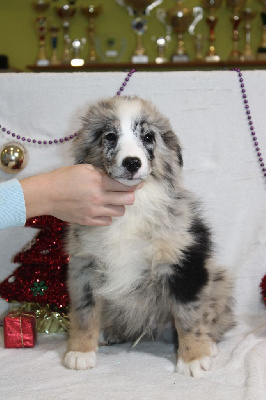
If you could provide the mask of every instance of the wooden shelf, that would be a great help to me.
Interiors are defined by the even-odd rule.
[[[80,67],[73,67],[69,65],[59,64],[61,65],[51,65],[44,67],[33,65],[28,65],[27,68],[33,72],[71,72],[108,71],[128,71],[134,68],[140,71],[164,71],[187,70],[229,70],[236,67],[242,69],[266,69],[266,60],[255,60],[253,61],[224,61],[216,62],[194,61],[175,63],[169,62],[162,64],[151,63],[143,64],[121,63],[93,63],[85,64]]]

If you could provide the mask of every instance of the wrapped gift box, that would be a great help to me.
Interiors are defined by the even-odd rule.
[[[35,346],[37,334],[36,333],[36,319],[34,313],[26,313],[10,312],[4,319],[4,342],[6,348],[29,348]]]

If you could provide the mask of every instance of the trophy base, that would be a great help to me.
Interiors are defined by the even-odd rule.
[[[107,50],[105,53],[105,57],[108,58],[117,58],[118,56],[118,51],[116,50]]]
[[[97,63],[98,61],[99,60],[95,57],[90,57],[86,59],[86,64]]]
[[[60,65],[60,61],[59,60],[55,61],[51,60],[50,65],[55,65],[53,66],[57,65]]]
[[[175,63],[181,62],[185,62],[189,61],[189,56],[186,54],[174,54],[171,59],[172,62]]]
[[[48,66],[50,64],[49,60],[43,59],[45,60],[38,60],[36,61],[36,65],[42,67]]]
[[[205,57],[205,61],[208,62],[219,62],[220,60],[220,56],[218,55],[208,55]]]
[[[255,55],[253,54],[243,54],[242,56],[241,54],[240,61],[244,62],[242,61],[251,61],[255,60]]]
[[[266,48],[262,47],[259,47],[257,53],[257,59],[260,60],[266,60]]]
[[[146,55],[133,55],[131,59],[132,63],[135,64],[144,64],[149,62],[148,56]]]
[[[238,51],[232,51],[229,55],[228,60],[233,61],[240,61],[241,59],[241,53]]]
[[[162,64],[167,62],[168,60],[166,58],[162,57],[156,57],[155,62],[157,64]]]

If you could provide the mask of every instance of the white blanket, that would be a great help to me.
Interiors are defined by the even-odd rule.
[[[91,371],[79,372],[66,370],[60,363],[65,346],[65,335],[39,335],[35,349],[0,349],[1,370],[0,377],[0,398],[7,399],[94,399],[182,399],[261,400],[266,398],[266,310],[261,298],[259,285],[266,271],[266,184],[261,172],[245,112],[239,80],[236,71],[194,72],[138,73],[134,74],[125,90],[125,94],[135,94],[154,101],[158,108],[169,117],[183,145],[185,184],[202,199],[206,216],[213,229],[217,246],[217,258],[219,262],[228,266],[236,281],[235,295],[237,302],[236,309],[239,325],[229,333],[220,345],[220,353],[213,362],[213,367],[200,381],[173,373],[175,360],[173,345],[168,343],[142,342],[131,351],[129,344],[101,348],[96,368]],[[79,117],[85,114],[87,106],[97,99],[114,95],[125,78],[126,73],[78,73],[74,74],[0,74],[0,124],[22,136],[44,140],[66,136],[76,131],[80,125]],[[253,122],[262,154],[266,163],[265,111],[266,107],[266,71],[246,71],[243,76]],[[68,154],[69,143],[49,147],[26,144],[29,154],[29,163],[25,170],[15,176],[19,178],[71,163]],[[0,280],[4,279],[16,267],[12,262],[12,257],[31,239],[35,232],[32,228],[18,228],[0,232]],[[9,141],[7,135],[0,131],[0,147]],[[0,170],[0,181],[14,177]],[[1,299],[0,312],[5,313],[7,309],[6,303]]]
[[[174,372],[176,359],[173,344],[161,342],[140,342],[133,350],[129,344],[100,347],[96,366],[93,370],[81,371],[68,370],[62,366],[61,361],[65,348],[65,334],[39,335],[37,346],[33,349],[5,349],[0,352],[1,371],[0,382],[0,398],[12,400],[44,400],[48,399],[65,400],[71,399],[82,400],[163,400],[167,399],[172,400],[265,400],[266,396],[266,322],[264,318],[245,317],[241,318],[237,327],[227,334],[225,339],[220,345],[220,354],[212,361],[212,369],[200,380],[179,375]]]

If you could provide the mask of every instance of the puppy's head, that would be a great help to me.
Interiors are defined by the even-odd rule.
[[[83,126],[73,144],[73,153],[76,163],[89,163],[104,170],[110,177],[126,185],[132,186],[144,180],[151,174],[158,177],[172,169],[172,164],[176,163],[178,167],[182,166],[181,149],[177,137],[172,131],[168,120],[149,102],[136,97],[122,96],[109,99],[100,101],[91,107],[84,119]]]

